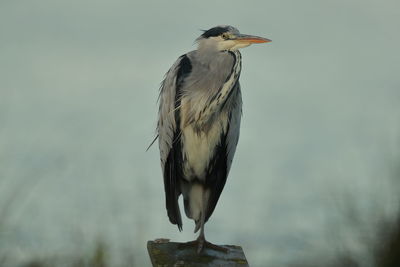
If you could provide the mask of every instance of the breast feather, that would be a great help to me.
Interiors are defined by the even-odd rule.
[[[208,131],[198,131],[192,123],[183,128],[182,132],[183,154],[185,164],[184,165],[184,177],[190,181],[195,178],[202,180],[205,180],[206,172],[211,159],[213,158],[215,148],[221,140],[221,135],[226,133],[228,121],[227,113],[221,113],[218,119],[209,127]]]

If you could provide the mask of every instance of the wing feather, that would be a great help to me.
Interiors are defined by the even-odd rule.
[[[179,230],[182,230],[182,221],[178,203],[178,199],[180,194],[180,181],[182,177],[182,150],[181,146],[180,113],[181,88],[185,79],[191,71],[191,64],[189,59],[185,54],[177,60],[167,73],[161,87],[159,99],[160,103],[159,112],[159,118],[157,128],[159,139],[160,156],[164,179],[164,185],[166,201],[166,207],[169,219],[172,224],[177,224]]]
[[[206,214],[206,222],[213,212],[226,182],[227,178],[235,152],[239,137],[241,116],[242,112],[242,102],[239,82],[237,82],[232,90],[234,90],[231,96],[227,100],[225,107],[230,111],[228,115],[228,124],[226,132],[221,134],[221,139],[214,152],[214,158],[210,161],[213,164],[208,167],[208,172],[206,182],[207,187],[210,188],[210,192]]]

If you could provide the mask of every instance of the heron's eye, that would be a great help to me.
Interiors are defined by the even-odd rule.
[[[223,33],[222,36],[223,39],[228,40],[229,38],[229,34],[227,33]]]

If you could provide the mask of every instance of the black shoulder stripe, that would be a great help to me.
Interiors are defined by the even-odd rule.
[[[181,58],[177,73],[176,82],[176,87],[177,85],[176,92],[179,93],[184,80],[190,73],[192,69],[192,65],[190,60],[187,55],[182,55]],[[178,95],[177,93],[176,96]]]
[[[192,65],[189,58],[188,59],[187,55],[182,55],[181,59],[177,73],[176,82],[175,103],[175,122],[177,126],[177,132],[181,133],[179,127],[180,123],[180,110],[179,108],[181,103],[182,91],[181,89],[185,79],[191,72],[192,70]],[[180,134],[177,136],[180,137]]]

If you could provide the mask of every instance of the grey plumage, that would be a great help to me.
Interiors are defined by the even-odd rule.
[[[204,224],[212,214],[225,184],[235,152],[239,137],[242,103],[239,79],[241,68],[241,56],[238,49],[256,42],[266,42],[270,40],[255,36],[241,35],[237,29],[231,26],[218,26],[205,32],[197,39],[198,49],[181,56],[173,65],[167,73],[161,86],[159,100],[160,104],[157,131],[159,139],[160,156],[164,179],[167,212],[171,223],[176,224],[181,231],[182,221],[178,201],[179,195],[183,195],[186,215],[196,222],[195,232],[201,227],[199,251],[204,244]]]

